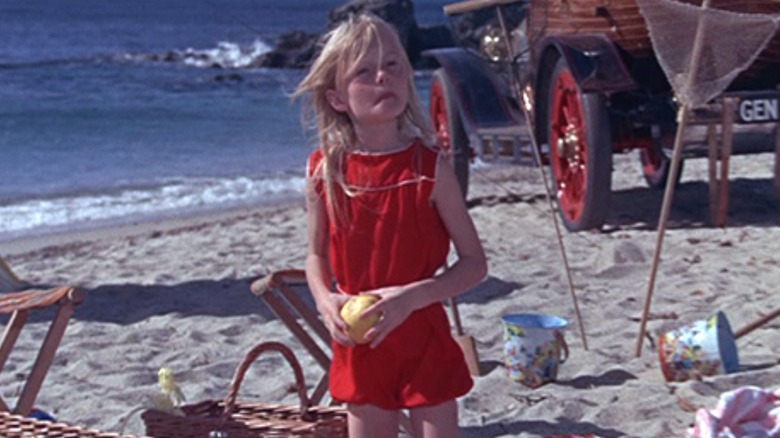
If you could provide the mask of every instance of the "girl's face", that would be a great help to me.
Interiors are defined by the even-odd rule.
[[[355,124],[366,126],[397,121],[406,108],[409,96],[408,85],[410,72],[404,59],[406,55],[393,38],[389,30],[380,27],[376,30],[378,38],[373,38],[364,55],[348,70],[337,89],[328,91],[329,103],[338,111],[347,113]]]

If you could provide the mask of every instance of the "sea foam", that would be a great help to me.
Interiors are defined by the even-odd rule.
[[[6,238],[63,228],[88,228],[94,224],[106,222],[123,222],[134,220],[240,206],[266,204],[302,196],[305,179],[301,176],[282,175],[261,180],[242,177],[228,179],[207,178],[182,180],[151,188],[121,190],[113,193],[72,195],[49,198],[31,199],[0,206],[0,235]]]

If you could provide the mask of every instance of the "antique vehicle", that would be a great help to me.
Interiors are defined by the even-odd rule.
[[[570,232],[601,227],[609,214],[613,153],[638,150],[644,177],[650,187],[663,187],[669,174],[669,152],[675,137],[678,101],[659,61],[640,2],[648,0],[469,0],[444,6],[458,47],[429,50],[439,66],[433,75],[429,99],[431,113],[441,146],[451,150],[462,189],[467,190],[469,163],[473,157],[509,156],[515,161],[536,162],[535,157],[550,165],[554,193],[563,223]],[[728,82],[728,90],[749,92],[744,104],[758,106],[759,112],[741,111],[735,123],[777,122],[780,93],[780,32],[769,18],[770,32],[756,56]],[[709,7],[720,10],[780,18],[779,0],[705,0]],[[708,63],[718,63],[718,48],[728,58],[730,45],[709,46]],[[695,12],[701,0],[677,0]],[[725,35],[734,43],[740,41],[741,35]],[[660,28],[659,34],[673,30]]]

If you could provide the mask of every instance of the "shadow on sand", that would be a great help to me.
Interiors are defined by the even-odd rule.
[[[519,289],[523,289],[524,285],[513,281],[505,281],[496,277],[489,276],[480,284],[458,297],[458,303],[482,304],[490,301],[494,299],[506,296]]]
[[[730,181],[730,194],[729,211],[726,227],[746,225],[768,227],[780,225],[780,202],[775,194],[772,179],[752,179],[738,178]],[[644,188],[631,188],[633,189],[613,191],[612,196],[611,213],[607,220],[607,224],[617,228],[648,229],[657,229],[664,194],[663,190]],[[676,189],[667,225],[667,229],[684,228],[703,228],[712,227],[709,210],[709,187],[706,182],[698,181],[680,183]]]
[[[568,380],[563,380],[559,379],[554,382],[555,385],[568,386],[577,389],[587,389],[595,387],[612,386],[620,386],[630,380],[637,380],[636,376],[624,370],[610,370],[605,373],[598,376],[584,375]]]
[[[591,435],[606,438],[613,438],[627,436],[624,432],[614,429],[603,428],[588,422],[575,422],[565,418],[557,417],[555,422],[537,420],[521,421],[517,421],[506,423],[498,423],[488,424],[481,426],[470,426],[461,428],[461,437],[466,438],[480,438],[500,436],[517,436],[523,433],[531,434],[536,436],[565,435],[569,434],[582,436]]]

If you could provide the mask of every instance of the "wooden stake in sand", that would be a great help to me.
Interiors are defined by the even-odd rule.
[[[511,78],[512,90],[523,111],[530,138],[535,160],[541,175],[545,189],[546,197],[550,210],[567,278],[569,289],[577,319],[582,342],[585,350],[589,350],[583,323],[579,308],[572,277],[563,239],[546,173],[544,170],[543,162],[533,127],[534,121],[519,83],[518,75],[514,72],[513,63],[516,56],[511,42],[511,36],[508,30],[501,7],[497,4],[496,8],[497,14],[502,30],[506,44],[509,58],[508,66],[510,70],[509,78]]]
[[[750,323],[739,330],[734,334],[734,338],[738,339],[744,336],[767,323],[776,318],[780,316],[780,308],[773,311],[767,315],[756,320]]]
[[[636,345],[636,357],[641,356],[641,350],[651,303],[664,235],[674,193],[680,165],[683,142],[683,135],[687,124],[689,109],[688,103],[684,101],[678,111],[677,120],[678,124],[675,139],[670,171],[667,179],[661,212],[659,217],[658,230],[656,245],[647,292]],[[700,17],[694,40],[687,80],[687,86],[691,87],[699,67],[704,36],[704,22]],[[702,11],[706,11],[710,6],[711,0],[703,0]]]

